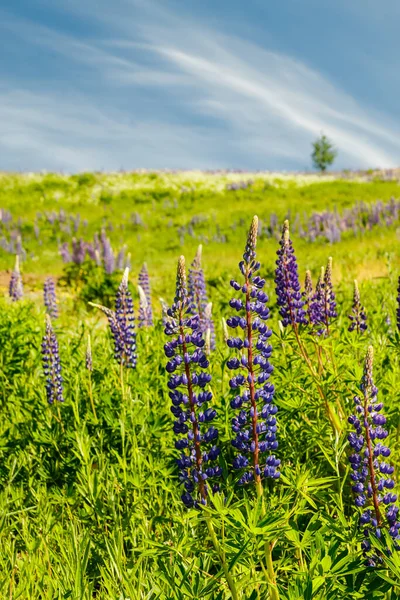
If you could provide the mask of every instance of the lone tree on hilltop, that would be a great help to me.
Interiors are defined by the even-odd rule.
[[[327,169],[326,168],[332,164],[337,155],[337,151],[334,147],[330,141],[325,135],[321,134],[321,137],[312,143],[313,151],[311,157],[315,167],[316,168],[323,172]]]

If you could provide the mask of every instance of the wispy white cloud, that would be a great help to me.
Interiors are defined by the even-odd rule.
[[[332,138],[340,151],[340,165],[354,167],[390,167],[400,163],[400,124],[373,110],[334,85],[321,72],[293,58],[208,28],[186,16],[175,14],[152,0],[116,0],[112,13],[104,1],[81,3],[71,0],[67,7],[77,16],[86,16],[96,5],[95,17],[107,25],[108,38],[85,40],[24,21],[7,18],[0,25],[13,31],[32,44],[38,44],[63,56],[64,60],[92,70],[95,86],[91,94],[80,92],[78,79],[73,82],[77,89],[73,98],[68,99],[55,91],[20,89],[0,92],[0,119],[8,124],[0,146],[12,153],[24,149],[12,162],[16,165],[27,159],[29,168],[64,168],[75,170],[91,168],[177,167],[204,168],[235,166],[274,167],[288,163],[302,168],[309,163],[310,142],[322,131]],[[159,113],[140,119],[141,109],[137,94],[138,88],[157,88],[157,99],[152,104]],[[115,103],[102,102],[101,92],[115,98]],[[125,107],[131,102],[131,112]],[[29,151],[35,154],[29,161]]]

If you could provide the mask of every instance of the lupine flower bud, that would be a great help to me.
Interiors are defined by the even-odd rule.
[[[367,329],[366,316],[363,306],[361,305],[360,294],[358,286],[357,281],[354,281],[354,288],[353,299],[352,314],[348,316],[351,322],[348,331],[352,331],[356,330],[358,334],[361,333]]]
[[[349,457],[351,470],[352,489],[355,495],[354,504],[363,510],[360,519],[360,524],[364,529],[365,538],[362,544],[362,548],[370,566],[375,566],[380,559],[376,554],[370,554],[371,547],[370,538],[371,534],[381,538],[381,530],[383,526],[388,526],[390,536],[395,540],[396,547],[400,548],[400,523],[397,519],[398,507],[394,504],[398,496],[392,492],[395,483],[391,477],[395,469],[385,461],[390,454],[390,450],[383,442],[389,434],[384,427],[386,419],[381,412],[383,404],[377,402],[378,390],[373,381],[373,347],[369,346],[364,365],[364,372],[360,387],[363,396],[354,398],[355,408],[355,414],[351,415],[348,420],[356,431],[348,434],[348,441],[354,452]]]
[[[54,279],[50,277],[47,277],[44,283],[44,302],[46,309],[47,314],[53,319],[56,319],[58,316],[58,311]]]
[[[188,291],[190,303],[190,313],[199,315],[199,321],[201,330],[203,334],[206,334],[207,330],[210,330],[210,349],[215,350],[215,326],[210,312],[206,310],[209,303],[206,287],[204,272],[201,265],[202,251],[202,245],[199,245],[196,255],[189,270],[188,281]]]
[[[231,300],[230,305],[238,314],[228,319],[226,324],[235,331],[235,336],[227,338],[228,347],[236,350],[236,356],[228,360],[227,367],[235,371],[235,375],[230,379],[230,386],[234,394],[230,406],[239,412],[232,420],[232,429],[235,437],[231,444],[239,451],[232,465],[241,471],[240,485],[254,480],[258,486],[262,477],[278,478],[280,474],[278,470],[281,461],[271,454],[278,446],[276,435],[277,428],[275,415],[278,409],[273,403],[274,387],[269,381],[273,368],[269,361],[272,351],[269,341],[272,333],[265,322],[269,317],[268,298],[264,290],[265,280],[256,274],[261,265],[256,260],[256,246],[258,226],[258,218],[254,216],[250,229],[243,258],[239,265],[244,280],[244,284],[231,280],[231,287],[244,297]]]
[[[86,350],[85,359],[85,364],[86,368],[88,371],[92,371],[93,369],[92,353],[91,346],[91,338],[89,334],[88,337],[87,346]]]
[[[304,310],[304,301],[302,297],[298,274],[297,262],[289,232],[289,221],[285,219],[280,242],[280,248],[277,252],[278,258],[276,262],[277,266],[275,273],[275,279],[277,299],[277,303],[279,307],[279,313],[282,318],[282,323],[286,328],[289,324],[296,329],[300,323],[307,324],[306,314]]]
[[[49,315],[46,315],[46,328],[42,343],[42,350],[43,368],[46,379],[46,393],[49,404],[53,404],[55,401],[64,402],[63,393],[61,371],[58,342],[53,329],[51,320]]]
[[[146,305],[144,313],[140,307],[139,316],[139,327],[147,327],[153,325],[153,316],[151,300],[151,295],[149,274],[147,269],[147,265],[148,264],[144,263],[138,277],[139,285],[144,292],[145,302],[141,302],[141,307]]]
[[[17,255],[16,257],[14,270],[12,271],[9,284],[9,295],[12,301],[16,301],[20,300],[23,296],[23,288],[22,279],[19,267],[19,256]]]
[[[197,507],[201,504],[206,504],[210,486],[214,493],[220,488],[214,481],[222,475],[221,466],[214,464],[221,450],[215,445],[219,433],[210,423],[216,415],[215,409],[206,405],[212,400],[212,393],[207,388],[212,376],[202,370],[207,369],[209,364],[204,351],[204,339],[200,328],[198,315],[192,316],[189,311],[189,300],[186,285],[185,261],[182,255],[178,262],[175,299],[172,307],[168,309],[168,319],[165,324],[165,333],[173,338],[164,345],[165,354],[169,360],[166,365],[167,372],[171,374],[168,384],[170,398],[172,403],[171,410],[175,418],[173,429],[178,438],[175,443],[175,448],[181,451],[181,456],[177,461],[180,472],[180,479],[184,486],[185,490],[181,497],[184,504],[188,507]]]

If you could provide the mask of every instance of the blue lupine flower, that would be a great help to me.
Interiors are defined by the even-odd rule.
[[[311,304],[313,296],[313,287],[311,273],[308,269],[306,272],[304,286],[304,290],[302,294],[303,300],[304,300],[304,304],[307,308],[307,317],[310,323],[313,324],[312,317],[311,308]]]
[[[269,342],[272,333],[265,322],[269,317],[268,296],[263,290],[266,281],[256,274],[261,265],[256,260],[256,246],[258,226],[258,219],[255,215],[251,225],[243,258],[239,265],[244,280],[242,284],[234,280],[230,282],[232,288],[243,296],[231,299],[230,305],[238,314],[227,319],[227,325],[238,333],[227,340],[228,347],[236,350],[236,355],[227,362],[228,367],[236,372],[229,383],[235,394],[231,401],[231,407],[239,412],[232,420],[232,427],[235,437],[231,444],[239,451],[233,462],[233,467],[242,471],[239,483],[243,484],[252,481],[260,485],[262,477],[278,478],[280,474],[278,470],[281,461],[270,453],[278,448],[276,436],[277,428],[276,419],[277,407],[273,404],[274,386],[269,381],[273,368],[269,361],[272,351],[272,347]]]
[[[348,331],[352,332],[352,331],[356,330],[358,334],[363,332],[367,329],[366,316],[363,305],[361,305],[360,294],[358,286],[357,281],[354,281],[354,288],[353,299],[352,314],[348,316],[351,322]]]
[[[146,263],[144,263],[141,270],[139,274],[138,281],[140,288],[143,290],[144,296],[141,296],[139,310],[139,327],[147,327],[153,325],[153,316],[151,299],[151,295],[150,282],[149,275]]]
[[[19,267],[19,256],[17,255],[16,257],[14,270],[12,271],[9,284],[9,295],[12,301],[16,301],[20,300],[23,296],[23,288],[22,279]]]
[[[175,300],[172,307],[168,309],[168,318],[165,323],[165,333],[173,338],[164,345],[165,356],[169,359],[165,367],[170,376],[168,384],[172,404],[171,411],[176,419],[173,426],[173,431],[178,437],[174,446],[182,452],[177,462],[180,472],[180,479],[186,491],[180,496],[187,507],[197,507],[201,504],[206,504],[209,487],[215,492],[220,488],[214,480],[222,475],[222,470],[215,462],[221,450],[215,445],[218,437],[218,430],[210,424],[216,415],[214,408],[207,405],[212,400],[212,393],[207,389],[212,376],[201,370],[208,369],[209,363],[203,350],[205,342],[200,328],[198,315],[191,315],[189,311],[190,305],[186,283],[185,261],[182,255],[178,263]]]
[[[50,277],[47,277],[44,283],[44,302],[46,309],[47,314],[53,319],[58,318],[58,310],[56,297],[55,284],[54,279]]]
[[[349,423],[354,427],[355,432],[351,432],[348,436],[348,441],[354,452],[349,457],[351,470],[352,489],[355,495],[354,504],[363,510],[360,519],[360,525],[364,527],[365,538],[362,544],[362,548],[367,557],[369,566],[375,566],[380,557],[368,554],[371,549],[370,536],[375,535],[381,538],[381,530],[385,525],[395,542],[396,547],[400,548],[400,523],[397,519],[398,513],[398,507],[394,504],[398,496],[393,492],[394,482],[391,477],[394,471],[394,467],[385,461],[390,454],[390,450],[383,442],[389,434],[384,427],[386,419],[382,413],[383,404],[377,401],[378,390],[373,381],[373,347],[369,346],[364,367],[364,372],[360,387],[363,396],[354,398],[355,408],[355,413],[348,418]]]
[[[59,352],[58,342],[53,329],[51,320],[49,315],[46,315],[46,328],[41,347],[42,351],[43,368],[46,379],[46,393],[49,404],[53,404],[55,401],[64,402],[61,372],[61,366]]]
[[[278,258],[276,262],[277,267],[275,273],[275,279],[277,299],[277,303],[279,307],[279,313],[282,318],[282,325],[285,327],[289,325],[295,328],[300,324],[307,324],[306,313],[303,307],[305,303],[302,297],[298,274],[297,260],[295,254],[289,231],[289,221],[285,219],[280,242],[280,248],[277,252]]]
[[[190,313],[199,315],[200,329],[205,336],[208,333],[210,340],[210,349],[214,350],[216,346],[215,339],[215,326],[209,308],[209,302],[206,287],[204,272],[201,265],[202,251],[202,245],[199,245],[196,255],[189,269],[188,280],[188,293],[190,301]]]

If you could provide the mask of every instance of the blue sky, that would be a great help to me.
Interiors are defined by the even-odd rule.
[[[399,68],[400,40],[398,33],[400,6],[397,0],[334,0],[204,0],[200,1],[106,0],[15,0],[6,8],[0,8],[0,32],[2,43],[0,63],[0,170],[55,170],[67,172],[145,168],[198,169],[231,168],[281,170],[310,170],[310,144],[322,131],[331,138],[339,150],[337,168],[395,167],[400,163],[400,72]]]

